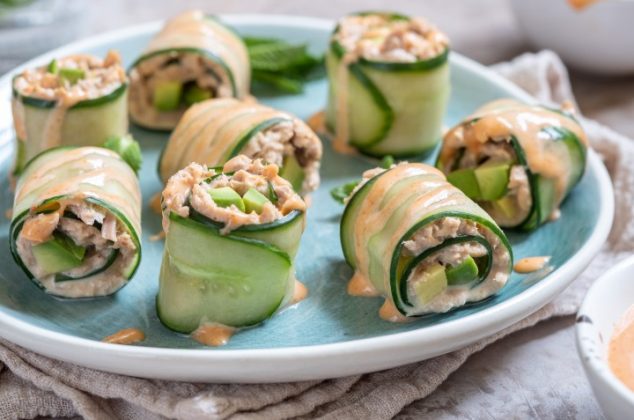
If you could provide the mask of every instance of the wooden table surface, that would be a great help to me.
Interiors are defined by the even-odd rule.
[[[403,418],[487,418],[594,419],[602,417],[582,370],[574,345],[573,318],[563,318],[546,322],[502,340],[474,356],[431,396],[413,404],[404,411]],[[196,0],[93,0],[87,8],[85,25],[78,32],[83,37],[133,24],[164,18],[186,9],[199,8],[211,13],[254,13],[308,15],[333,19],[351,11],[387,9],[426,16],[448,34],[455,50],[485,64],[508,60],[523,52],[531,50],[518,29],[506,0],[424,0],[394,0],[388,1],[368,0]],[[572,72],[573,88],[583,113],[604,123],[630,137],[634,136],[634,78],[604,78]],[[0,69],[7,70],[8,60],[3,61],[0,51]]]

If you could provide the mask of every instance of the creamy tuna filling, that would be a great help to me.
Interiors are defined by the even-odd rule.
[[[525,166],[515,164],[511,166],[505,197],[509,200],[510,206],[515,212],[511,215],[507,215],[499,211],[493,206],[486,202],[479,203],[488,213],[493,214],[496,221],[502,226],[513,225],[523,221],[528,215],[532,207],[532,198],[530,184]],[[477,153],[465,148],[464,153],[457,162],[450,164],[456,169],[460,169],[469,168],[474,169],[486,162],[517,162],[516,154],[513,148],[508,141],[504,140],[498,141],[488,141],[479,149]]]
[[[171,53],[160,54],[142,61],[130,71],[130,80],[131,80],[129,101],[130,111],[134,118],[142,123],[153,124],[167,121],[174,126],[187,106],[183,103],[178,109],[167,111],[160,111],[154,107],[154,97],[157,87],[162,83],[168,81],[178,81],[184,86],[190,86],[194,85],[211,93],[211,97],[217,98],[233,96],[231,82],[224,68],[217,63],[199,54],[188,52],[175,52]]]
[[[334,38],[343,46],[346,51],[354,56],[374,61],[403,62],[412,62],[430,59],[442,54],[448,47],[448,38],[433,26],[421,18],[390,20],[388,16],[377,14],[372,14],[364,16],[349,16],[340,21],[339,29]]]
[[[305,211],[306,205],[293,189],[290,183],[278,175],[278,168],[276,164],[264,163],[261,159],[252,160],[244,155],[239,155],[227,162],[223,168],[223,173],[218,174],[213,170],[193,162],[170,178],[162,195],[164,211],[173,212],[183,217],[190,217],[190,207],[198,213],[223,225],[221,233],[225,234],[244,225],[270,223],[283,217],[294,210]],[[265,201],[257,211],[248,211],[243,208],[238,208],[238,204],[224,204],[216,202],[211,191],[227,188],[235,192],[240,198],[244,197],[251,188],[266,198],[274,194],[275,200]],[[164,218],[164,230],[169,229],[167,218]]]
[[[472,221],[451,217],[444,217],[418,230],[410,240],[404,242],[403,255],[407,257],[416,257],[427,250],[443,243],[448,239],[463,236],[475,236],[484,238],[490,245],[493,252],[493,260],[490,272],[482,282],[476,285],[470,284],[449,286],[437,294],[429,301],[421,303],[417,293],[419,286],[427,287],[419,283],[426,281],[426,274],[432,267],[440,265],[445,268],[458,266],[469,257],[476,259],[486,257],[487,251],[484,246],[476,242],[466,242],[445,247],[421,261],[411,273],[407,279],[408,300],[415,305],[415,313],[440,312],[447,312],[453,308],[461,306],[468,302],[479,301],[494,294],[504,286],[509,277],[508,270],[510,263],[510,255],[497,236]]]
[[[240,152],[255,159],[260,159],[278,166],[282,167],[286,156],[294,156],[304,171],[305,177],[302,187],[302,191],[313,191],[319,186],[319,172],[321,153],[321,145],[318,138],[303,124],[294,121],[283,121],[257,133]]]
[[[26,70],[14,79],[13,87],[21,95],[46,100],[56,101],[62,106],[69,107],[80,101],[98,98],[109,94],[125,83],[127,79],[118,54],[111,50],[104,59],[88,55],[74,55],[55,60],[56,71],[46,66]],[[69,72],[78,71],[77,80],[63,76]]]
[[[102,208],[81,202],[69,205],[55,213],[30,216],[25,222],[17,240],[17,250],[22,260],[30,272],[49,293],[64,297],[90,297],[110,294],[119,289],[127,280],[126,274],[136,255],[136,247],[129,233],[113,214]],[[77,245],[86,248],[81,265],[60,273],[48,273],[38,264],[32,248],[49,240],[58,232],[69,238]],[[59,276],[77,278],[72,280],[56,281]],[[94,271],[100,271],[82,279]]]

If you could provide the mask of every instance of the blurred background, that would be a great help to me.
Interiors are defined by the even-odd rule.
[[[57,46],[89,36],[135,24],[165,18],[185,9],[199,8],[211,14],[232,13],[255,13],[307,15],[334,19],[349,12],[365,9],[387,9],[425,16],[448,34],[455,50],[484,64],[506,61],[526,51],[535,51],[545,47],[554,49],[576,68],[571,68],[573,88],[582,112],[629,136],[634,137],[634,24],[634,0],[601,0],[577,11],[573,6],[582,6],[588,0],[427,0],[423,1],[399,0],[139,0],[0,0],[0,73],[4,73],[27,59]]]

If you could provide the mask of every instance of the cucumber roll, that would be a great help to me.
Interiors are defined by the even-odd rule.
[[[448,183],[441,172],[428,165],[416,163],[402,163],[387,169],[378,168],[366,172],[362,181],[348,198],[342,219],[340,233],[343,252],[347,262],[355,271],[347,289],[351,295],[383,296],[386,300],[379,314],[386,320],[397,321],[430,313],[443,313],[471,302],[480,301],[494,294],[506,284],[512,268],[512,250],[504,234],[486,213],[459,190]]]
[[[280,175],[289,180],[297,192],[304,194],[316,189],[319,184],[319,170],[322,153],[322,145],[316,134],[301,120],[287,113],[267,107],[252,101],[241,101],[231,98],[204,101],[191,107],[183,116],[170,138],[161,156],[159,163],[159,170],[162,181],[166,183],[170,176],[191,162],[203,163],[209,166],[221,166],[231,158],[239,154],[272,163],[280,167]]]
[[[326,111],[326,125],[334,135],[334,148],[344,153],[350,146],[367,155],[401,157],[426,154],[440,141],[442,120],[448,103],[450,86],[448,61],[449,47],[447,37],[423,19],[388,13],[364,13],[345,17],[339,23],[332,36],[326,62],[329,84],[329,93]]]
[[[132,168],[114,151],[95,147],[60,147],[42,152],[27,164],[17,183],[10,234],[10,246],[13,257],[30,279],[49,294],[67,298],[83,298],[110,295],[124,286],[133,275],[140,261],[141,253],[140,235],[141,231],[140,219],[141,197],[138,180]]]
[[[580,180],[585,170],[588,141],[583,129],[573,116],[571,107],[557,110],[535,105],[529,105],[507,99],[492,102],[484,106],[448,132],[445,136],[437,165],[447,176],[449,181],[482,206],[500,226],[530,230],[559,217],[559,206],[571,190]]]
[[[110,50],[104,59],[88,55],[73,55],[53,60],[46,66],[26,70],[14,77],[13,84],[12,111],[17,141],[17,158],[15,164],[16,174],[21,171],[25,163],[44,150],[59,146],[101,146],[109,137],[126,135],[128,127],[127,104],[127,79],[118,53]]]
[[[226,163],[222,169],[213,169],[193,162],[171,177],[162,193],[163,225],[166,237],[157,302],[157,309],[160,320],[171,329],[185,334],[210,325],[220,325],[233,328],[252,326],[267,319],[291,301],[296,288],[293,263],[304,227],[306,205],[293,190],[289,182],[279,176],[276,165],[238,155]]]
[[[240,37],[213,17],[205,16],[201,11],[190,11],[177,16],[166,22],[161,31],[153,38],[143,54],[132,66],[129,72],[130,82],[129,108],[132,121],[141,126],[152,129],[169,130],[174,128],[186,108],[195,103],[209,98],[226,97],[244,98],[249,95],[250,73],[250,65],[246,47]]]

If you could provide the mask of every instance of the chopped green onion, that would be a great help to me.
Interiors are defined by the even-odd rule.
[[[85,77],[85,73],[83,69],[69,68],[59,68],[59,76],[64,79],[70,82],[68,83],[74,84]]]
[[[55,59],[54,59],[48,64],[47,68],[47,72],[53,74],[57,74],[59,70],[58,63],[59,62]]]

